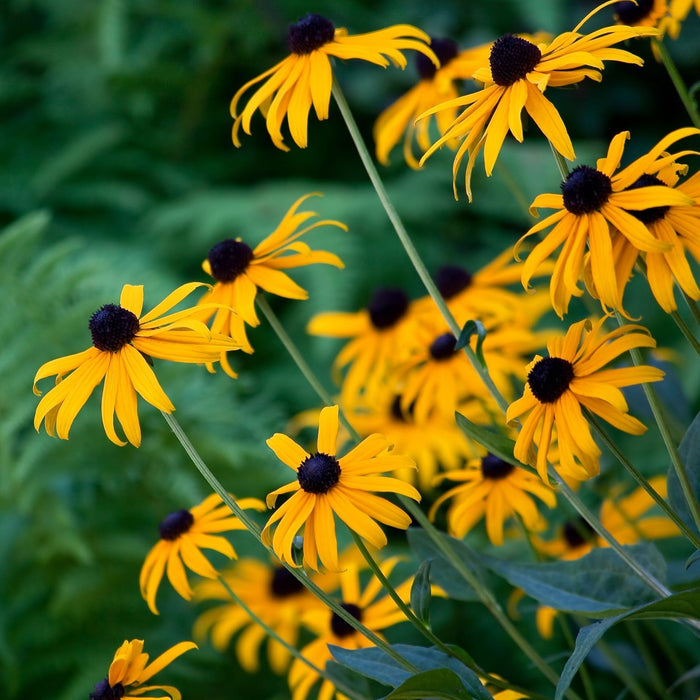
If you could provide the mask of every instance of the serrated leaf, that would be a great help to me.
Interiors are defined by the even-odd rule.
[[[679,454],[682,462],[685,466],[692,492],[696,499],[700,499],[700,413],[698,413],[684,435],[679,447]],[[675,469],[671,466],[668,472],[667,484],[668,502],[685,524],[694,532],[699,533],[677,476]]]
[[[410,605],[419,620],[429,626],[430,613],[431,591],[430,576],[431,560],[425,560],[421,564],[414,578],[411,589],[410,596]]]

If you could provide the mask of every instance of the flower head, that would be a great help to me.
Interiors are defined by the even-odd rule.
[[[218,533],[245,529],[244,525],[222,501],[218,494],[210,494],[202,503],[188,510],[183,508],[170,514],[159,524],[160,540],[147,555],[141,570],[139,582],[142,596],[153,613],[158,614],[155,601],[157,592],[164,573],[176,591],[187,601],[194,595],[186,576],[185,566],[199,575],[209,578],[216,578],[219,574],[202,553],[200,549],[211,549],[233,559],[237,555],[231,544]],[[238,503],[241,508],[264,509],[264,505],[258,499],[241,499]]]
[[[632,434],[641,434],[647,429],[640,421],[630,415],[621,387],[662,380],[664,374],[661,370],[647,365],[604,369],[606,365],[631,348],[655,347],[656,343],[643,327],[635,325],[622,326],[606,334],[600,335],[605,318],[592,323],[586,320],[571,325],[564,338],[552,338],[548,344],[549,357],[537,356],[528,366],[528,376],[523,396],[508,406],[506,418],[509,422],[526,414],[514,448],[514,457],[524,463],[533,463],[532,448],[538,429],[536,466],[541,479],[547,483],[547,456],[554,426],[557,432],[560,469],[574,479],[584,480],[598,474],[600,451],[592,437],[590,429],[582,411],[582,407],[595,414],[622,431]]]
[[[43,397],[37,407],[33,424],[37,430],[44,421],[48,433],[66,440],[75,418],[97,385],[104,379],[102,398],[102,420],[107,437],[117,445],[125,445],[115,431],[114,420],[115,413],[128,441],[138,447],[142,438],[137,410],[137,394],[161,411],[172,412],[175,408],[161,387],[150,365],[149,357],[179,362],[202,363],[217,361],[222,352],[236,349],[240,346],[236,340],[209,330],[204,323],[196,319],[197,310],[192,308],[172,313],[167,313],[196,289],[206,285],[191,283],[179,287],[149,312],[142,315],[143,286],[124,285],[119,304],[108,304],[101,307],[93,314],[88,324],[94,346],[84,351],[48,362],[40,367],[34,379],[34,394],[41,395],[36,386],[42,378],[56,375],[56,386]]]
[[[557,110],[544,95],[546,88],[571,85],[589,78],[600,82],[605,61],[617,61],[641,65],[643,60],[627,51],[610,47],[632,37],[657,35],[657,30],[651,27],[608,26],[594,31],[587,35],[579,33],[583,24],[605,4],[588,14],[573,30],[554,37],[551,41],[536,42],[524,37],[506,34],[492,44],[488,61],[473,74],[474,79],[485,84],[481,90],[446,102],[427,111],[423,118],[447,109],[465,108],[444,133],[423,156],[421,164],[440,147],[456,139],[461,140],[453,165],[454,192],[457,197],[456,177],[464,156],[468,156],[465,181],[467,195],[471,201],[470,179],[477,155],[483,149],[486,174],[490,176],[506,135],[510,132],[519,142],[523,142],[522,109],[526,111],[560,154],[569,159],[575,159],[574,150],[566,128]]]
[[[281,461],[297,473],[296,480],[270,493],[267,498],[268,507],[273,507],[279,494],[293,494],[269,519],[262,532],[263,543],[272,545],[276,555],[286,563],[296,567],[292,552],[293,538],[304,527],[303,550],[303,563],[313,569],[318,569],[318,559],[328,569],[338,571],[338,551],[334,515],[338,516],[350,529],[376,548],[382,548],[387,542],[386,536],[376,521],[406,530],[412,519],[398,507],[372,492],[389,492],[420,500],[420,495],[414,487],[396,478],[381,476],[381,472],[390,472],[414,465],[410,458],[387,451],[390,446],[386,438],[379,434],[371,435],[341,458],[337,456],[337,439],[339,424],[338,405],[322,409],[319,419],[317,452],[310,454],[285,434],[277,433],[267,440],[267,444]],[[277,523],[273,536],[270,528]]]
[[[665,152],[669,145],[684,137],[699,133],[695,128],[678,129],[660,140],[649,152],[618,172],[628,132],[621,132],[612,139],[606,157],[598,160],[595,168],[585,165],[577,166],[561,185],[562,194],[540,194],[531,205],[530,210],[535,216],[539,207],[559,210],[529,229],[520,240],[515,249],[528,237],[552,227],[544,239],[531,249],[522,271],[522,282],[525,288],[539,267],[557,248],[561,247],[550,281],[550,296],[553,308],[560,317],[566,313],[572,296],[580,296],[583,292],[578,283],[584,272],[584,261],[587,245],[590,249],[589,264],[603,308],[623,309],[611,239],[613,229],[626,238],[635,249],[649,253],[671,253],[672,244],[651,234],[644,220],[646,215],[665,207],[694,205],[693,199],[683,192],[656,181],[639,181],[643,175],[656,173],[682,154],[670,156]]]
[[[334,220],[320,220],[307,224],[316,214],[310,211],[299,212],[298,207],[314,193],[299,198],[291,207],[275,230],[254,248],[239,238],[222,240],[212,248],[202,266],[205,272],[215,279],[215,284],[200,302],[203,311],[201,317],[206,322],[213,318],[212,332],[230,334],[234,337],[246,339],[242,348],[248,352],[253,351],[245,336],[243,323],[256,327],[260,323],[255,308],[255,300],[258,288],[276,295],[293,299],[308,299],[308,292],[293,281],[283,270],[319,263],[329,264],[339,268],[344,268],[342,261],[331,252],[313,250],[299,239],[311,230],[328,225],[347,230],[346,225]],[[229,375],[236,376],[226,360],[225,351],[221,357],[222,365]]]
[[[487,533],[492,544],[499,546],[503,544],[503,529],[505,521],[516,513],[530,532],[541,528],[542,520],[533,496],[537,497],[551,509],[556,505],[555,492],[536,476],[489,453],[482,458],[468,461],[464,469],[449,471],[438,477],[440,481],[444,479],[461,482],[438,498],[431,508],[430,517],[434,517],[437,510],[445,501],[451,501],[447,516],[450,534],[461,538],[485,517]]]
[[[319,121],[328,118],[333,76],[331,58],[346,59],[359,59],[385,67],[392,62],[403,69],[407,62],[402,50],[415,50],[425,55],[438,66],[439,61],[427,44],[429,38],[424,32],[410,25],[397,25],[366,34],[348,35],[347,30],[334,27],[332,22],[318,14],[309,14],[290,27],[287,40],[290,55],[240,88],[233,97],[230,107],[231,114],[234,119],[232,134],[234,145],[240,146],[239,132],[241,127],[245,133],[250,134],[252,116],[258,109],[265,116],[267,129],[276,147],[285,150],[289,150],[283,141],[281,126],[286,116],[291,137],[301,149],[307,146],[308,117],[312,104]],[[253,86],[261,82],[261,86],[256,89],[240,113],[239,103],[243,95]]]
[[[142,686],[142,684],[171,663],[179,656],[198,646],[193,642],[180,642],[162,654],[149,664],[149,654],[143,653],[144,641],[137,639],[129,641],[125,640],[115,654],[109,669],[108,676],[102,681],[95,685],[95,690],[89,695],[90,700],[110,700],[138,698],[151,691],[161,691],[166,693],[171,700],[181,700],[181,693],[173,686],[159,685]]]

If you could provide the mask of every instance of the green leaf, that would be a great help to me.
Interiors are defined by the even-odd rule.
[[[411,589],[410,598],[410,605],[419,620],[429,626],[431,594],[430,574],[431,560],[423,560],[414,578]]]
[[[597,548],[578,560],[567,561],[528,563],[519,563],[485,555],[479,556],[482,564],[541,603],[555,609],[590,615],[612,615],[643,602],[651,602],[656,596],[642,580],[623,562],[615,551],[609,548]],[[663,580],[666,568],[663,557],[653,545],[645,544],[625,547],[642,566],[656,577]]]
[[[477,320],[470,320],[465,323],[455,346],[456,351],[468,345],[472,335],[477,334],[477,339],[475,351],[476,356],[483,369],[486,371],[487,367],[483,352],[483,343],[486,336],[486,332],[485,328],[481,322]]]
[[[686,432],[679,446],[679,453],[682,461],[686,468],[687,475],[695,498],[700,500],[700,469],[696,468],[700,461],[700,413],[698,413]],[[698,533],[698,529],[695,523],[675,470],[672,465],[668,472],[667,485],[668,501],[671,506],[687,526],[693,531]]]
[[[696,550],[687,560],[685,566],[686,570],[700,559],[700,550]]]
[[[384,698],[384,700],[423,700],[427,698],[434,698],[442,700],[471,700],[473,696],[466,690],[459,677],[453,672],[447,669],[436,669],[419,673],[412,676]]]

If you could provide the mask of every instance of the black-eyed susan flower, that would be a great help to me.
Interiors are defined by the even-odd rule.
[[[621,132],[612,139],[606,157],[598,160],[595,168],[585,165],[577,166],[561,185],[562,194],[542,194],[535,198],[529,209],[534,216],[539,208],[558,210],[529,229],[516,245],[516,249],[526,239],[551,227],[545,238],[530,251],[522,271],[522,282],[526,289],[532,276],[557,248],[561,247],[550,281],[550,296],[553,308],[561,318],[566,312],[572,296],[581,296],[583,291],[579,284],[584,272],[584,257],[588,248],[590,252],[589,263],[601,303],[605,309],[622,309],[611,238],[611,227],[623,235],[637,250],[654,253],[671,252],[671,244],[652,235],[643,220],[644,211],[661,207],[694,205],[693,199],[677,189],[654,183],[633,187],[644,174],[652,174],[678,156],[665,155],[666,148],[680,139],[698,133],[696,129],[687,128],[677,130],[663,138],[646,154],[616,173],[621,161],[625,144],[630,132]]]
[[[270,493],[267,498],[268,507],[273,507],[279,495],[292,494],[272,515],[262,531],[263,543],[270,545],[281,560],[293,566],[297,566],[292,553],[293,540],[303,527],[303,563],[313,569],[318,569],[318,559],[328,569],[338,571],[338,547],[334,515],[338,516],[351,530],[375,547],[381,549],[388,541],[378,522],[404,530],[410,525],[411,518],[397,506],[372,492],[389,492],[420,500],[420,495],[414,487],[398,479],[380,474],[409,467],[414,464],[410,458],[388,451],[390,446],[385,437],[379,434],[370,435],[344,456],[337,457],[337,439],[339,424],[338,405],[324,408],[319,417],[317,452],[310,454],[285,434],[277,433],[267,440],[267,444],[281,461],[297,473],[296,480]]]
[[[573,30],[554,37],[551,41],[536,42],[520,36],[504,35],[492,44],[488,60],[472,77],[485,84],[483,89],[446,102],[427,111],[425,117],[447,109],[464,108],[454,122],[423,156],[421,164],[440,147],[456,139],[461,139],[453,164],[454,191],[457,197],[456,177],[463,159],[468,156],[465,181],[467,195],[471,201],[470,179],[477,155],[483,150],[486,174],[490,176],[506,136],[509,132],[520,142],[524,141],[521,114],[524,109],[559,153],[570,161],[576,157],[565,125],[554,105],[544,96],[545,88],[571,85],[589,78],[600,82],[605,61],[616,61],[640,65],[644,62],[628,51],[611,47],[633,37],[658,35],[654,27],[608,26],[584,35],[580,32],[582,25],[605,4],[590,12]]]
[[[336,29],[331,21],[317,14],[308,14],[288,29],[287,42],[290,55],[240,88],[233,97],[230,107],[231,114],[234,119],[232,134],[234,145],[240,146],[239,130],[242,126],[244,133],[251,134],[251,119],[258,109],[265,116],[267,129],[276,147],[286,151],[290,149],[284,144],[281,129],[285,116],[293,140],[301,149],[307,146],[308,116],[312,105],[319,120],[328,119],[333,76],[331,58],[363,60],[384,67],[392,63],[402,68],[408,64],[402,50],[415,50],[425,55],[438,66],[438,60],[428,45],[429,36],[411,25],[397,25],[365,34],[349,35],[343,27]],[[244,107],[239,113],[239,103],[244,94],[253,86],[261,82]]]
[[[608,364],[632,348],[655,347],[656,343],[644,327],[636,325],[625,325],[607,333],[601,333],[605,317],[593,323],[587,320],[572,324],[564,337],[552,338],[547,345],[549,357],[536,356],[527,368],[528,374],[523,396],[508,406],[506,417],[508,422],[525,416],[514,447],[514,458],[524,463],[534,463],[541,478],[547,483],[547,457],[554,427],[556,427],[559,463],[562,470],[580,480],[594,476],[599,472],[600,450],[593,439],[589,426],[582,412],[582,406],[620,430],[632,434],[642,434],[647,429],[639,420],[629,415],[627,403],[620,387],[661,380],[664,374],[660,369],[645,365],[604,369]],[[536,460],[533,454],[533,445],[537,442]]]
[[[358,566],[350,564],[340,573],[341,593],[341,607],[370,630],[381,635],[381,631],[404,620],[404,615],[389,595],[381,595],[383,587],[374,575],[362,590]],[[305,616],[304,623],[318,638],[302,648],[301,654],[319,668],[324,668],[327,661],[332,658],[329,645],[350,649],[366,648],[372,646],[371,642],[337,614],[324,607],[316,609]],[[292,662],[288,677],[293,700],[305,700],[313,687],[320,679],[319,674],[298,658]],[[317,697],[330,700],[336,695],[336,688],[327,680],[323,680]],[[408,600],[413,579],[408,579],[395,586],[395,591],[404,602]],[[381,563],[380,567],[385,576],[389,577],[399,561],[399,557],[393,557]],[[337,693],[337,698],[345,697]]]
[[[215,284],[199,303],[203,310],[201,316],[206,322],[212,319],[212,331],[219,333],[230,333],[232,337],[243,337],[245,341],[242,349],[252,353],[252,348],[241,331],[244,323],[254,327],[260,324],[255,308],[255,300],[258,288],[275,295],[293,299],[308,299],[308,292],[291,279],[284,270],[320,263],[332,265],[339,268],[344,268],[342,261],[333,253],[312,249],[299,239],[310,231],[323,226],[334,226],[347,231],[347,226],[338,221],[326,219],[310,222],[317,214],[311,211],[298,211],[300,205],[316,193],[311,193],[300,198],[291,206],[276,229],[254,248],[239,238],[223,240],[214,246],[202,264],[203,270],[215,280]],[[222,365],[229,375],[236,376],[223,354],[221,359]]]
[[[254,558],[244,558],[222,573],[222,577],[239,598],[266,624],[291,646],[296,648],[299,638],[302,616],[309,611],[323,604],[295,577],[284,567],[279,564],[266,564]],[[204,638],[210,631],[213,646],[222,652],[226,649],[235,635],[239,633],[235,648],[238,661],[243,669],[252,673],[259,670],[260,648],[266,636],[265,630],[253,621],[242,607],[231,600],[223,585],[218,581],[202,581],[194,586],[195,599],[199,601],[227,601],[222,605],[211,608],[200,615],[195,623],[193,633],[196,639]],[[291,659],[289,651],[275,639],[267,639],[267,657],[270,668],[277,674],[285,673]]]
[[[456,42],[448,38],[431,38],[430,46],[441,63],[439,68],[423,53],[416,54],[416,68],[421,80],[405,94],[380,114],[374,126],[374,135],[377,160],[384,165],[389,165],[389,153],[403,137],[403,153],[406,163],[413,169],[420,167],[413,151],[414,141],[423,153],[431,146],[430,131],[431,119],[425,119],[416,123],[416,118],[432,107],[458,97],[458,83],[467,79],[480,67],[488,56],[490,45],[484,45],[459,52]],[[434,115],[438,130],[441,135],[457,117],[457,108],[444,110]]]
[[[210,331],[202,321],[196,320],[196,308],[167,313],[196,289],[207,285],[192,283],[180,286],[149,312],[142,315],[143,286],[123,285],[119,304],[107,304],[99,308],[91,317],[88,324],[94,346],[84,351],[48,362],[40,367],[34,379],[34,393],[40,395],[36,385],[41,379],[56,375],[56,385],[40,401],[35,412],[34,425],[37,431],[43,421],[48,433],[66,440],[75,418],[96,387],[104,380],[101,408],[103,425],[108,438],[117,445],[125,445],[115,431],[114,420],[115,413],[128,442],[138,447],[142,438],[137,409],[137,394],[161,411],[172,412],[175,408],[157,380],[148,358],[156,358],[180,362],[197,363],[216,362],[225,351],[238,349],[239,344],[235,339]]]
[[[148,697],[169,698],[173,700],[181,700],[181,694],[175,687],[164,685],[142,685],[184,653],[198,646],[193,642],[181,642],[175,645],[159,656],[149,664],[149,655],[143,652],[144,640],[135,639],[130,641],[125,640],[116,652],[109,668],[108,676],[102,681],[95,685],[94,691],[89,695],[90,700],[111,700],[137,698],[153,691],[159,691],[167,694]]]
[[[375,291],[367,307],[357,312],[333,312],[316,314],[307,325],[307,332],[314,335],[351,339],[341,350],[334,362],[334,368],[338,371],[347,366],[348,370],[342,382],[341,392],[344,404],[352,404],[360,394],[370,399],[382,390],[389,372],[410,354],[416,318],[412,312],[410,299],[401,289],[393,287],[382,287]]]
[[[484,518],[488,536],[493,545],[500,546],[504,542],[504,523],[516,514],[529,531],[543,530],[544,522],[533,495],[550,508],[555,507],[556,499],[554,491],[536,476],[489,453],[482,458],[468,461],[465,468],[446,472],[436,478],[440,481],[445,480],[460,482],[437,499],[431,508],[430,517],[434,517],[437,510],[445,501],[450,501],[447,518],[450,534],[461,538]]]
[[[164,572],[178,595],[189,601],[194,595],[187,578],[185,567],[199,575],[208,578],[217,578],[218,572],[202,553],[202,549],[213,550],[229,558],[236,557],[235,549],[220,533],[245,529],[244,525],[222,501],[218,494],[211,494],[198,505],[188,510],[182,509],[169,514],[159,525],[160,539],[147,555],[141,570],[139,583],[142,596],[154,614],[158,614],[155,600]],[[241,508],[264,509],[264,504],[257,499],[242,499],[237,502]]]

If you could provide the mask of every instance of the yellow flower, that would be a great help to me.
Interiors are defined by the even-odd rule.
[[[416,123],[416,119],[427,110],[441,103],[458,97],[457,81],[470,78],[488,56],[490,45],[485,45],[459,52],[457,44],[449,38],[431,38],[430,46],[440,61],[439,69],[423,54],[416,54],[416,67],[421,80],[404,95],[379,115],[374,127],[377,160],[384,165],[389,165],[389,154],[403,136],[403,154],[407,164],[415,169],[420,166],[413,152],[413,140],[425,152],[430,146],[430,118]],[[435,118],[441,135],[457,117],[457,108],[440,111]]]
[[[119,305],[105,304],[93,314],[88,323],[94,346],[84,351],[48,362],[40,367],[34,379],[34,394],[41,395],[36,386],[42,378],[56,375],[56,386],[41,399],[35,412],[34,425],[37,431],[43,421],[48,433],[66,440],[75,418],[97,385],[104,379],[101,408],[103,425],[108,438],[119,446],[127,444],[118,437],[114,427],[115,413],[128,441],[136,447],[140,445],[141,433],[137,409],[137,394],[161,411],[172,412],[175,408],[163,390],[149,364],[149,357],[179,362],[202,363],[217,361],[223,351],[238,349],[239,345],[234,339],[212,332],[196,318],[197,310],[192,308],[168,314],[170,310],[196,289],[206,285],[192,283],[181,286],[149,312],[142,316],[143,286],[124,285]]]
[[[667,16],[669,9],[666,0],[636,0],[633,2],[630,0],[623,0],[615,3],[614,7],[616,21],[622,24],[633,26],[643,26],[658,27],[662,19]]]
[[[269,565],[252,558],[244,558],[237,562],[228,570],[222,573],[222,577],[239,598],[266,624],[291,646],[297,647],[302,617],[309,610],[324,605],[306,587],[285,568],[278,564]],[[236,603],[232,603],[229,595],[220,581],[202,581],[194,587],[195,597],[198,601],[223,600],[225,604],[207,610],[195,622],[193,633],[196,638],[204,638],[210,629],[213,646],[222,652],[226,649],[234,635],[241,631],[236,644],[236,656],[243,669],[251,673],[259,671],[259,650],[267,632],[250,618],[245,610]],[[277,640],[269,639],[267,645],[267,656],[270,667],[277,674],[285,673],[290,661],[291,655]]]
[[[377,549],[387,544],[387,537],[375,521],[406,530],[412,519],[397,506],[371,492],[389,492],[420,500],[420,495],[414,487],[395,478],[379,475],[412,466],[410,458],[387,451],[390,445],[384,436],[377,434],[369,436],[342,458],[335,455],[339,423],[338,405],[322,409],[319,419],[317,451],[312,455],[286,435],[277,433],[267,440],[267,444],[281,461],[297,473],[296,480],[270,493],[267,498],[268,507],[273,507],[279,495],[292,493],[291,497],[270,517],[262,532],[263,543],[271,544],[276,556],[290,565],[297,566],[292,553],[293,541],[300,529],[304,527],[303,548],[303,563],[313,569],[318,569],[318,558],[327,569],[338,571],[338,549],[334,513],[353,531]],[[271,527],[278,523],[272,536]]]
[[[341,588],[341,606],[356,619],[375,633],[405,620],[403,613],[389,595],[380,596],[383,589],[378,579],[373,576],[362,591],[359,576],[358,565],[348,564],[340,574]],[[372,646],[371,642],[335,613],[324,607],[313,611],[305,616],[304,623],[318,637],[301,650],[301,654],[319,668],[324,668],[331,655],[329,645],[350,649],[358,649]],[[299,659],[295,659],[290,669],[288,678],[293,700],[304,700],[320,678],[319,674]],[[336,694],[338,698],[344,698],[329,681],[323,679],[318,697],[329,700]],[[394,587],[395,591],[404,603],[408,600],[413,579],[409,579]],[[388,577],[399,561],[399,557],[393,557],[380,564],[381,571]]]
[[[531,204],[530,211],[535,216],[539,207],[558,210],[528,230],[516,245],[516,255],[519,246],[525,239],[552,226],[548,234],[529,253],[522,271],[522,283],[527,289],[530,279],[542,263],[558,248],[562,246],[550,280],[550,296],[553,308],[560,317],[566,313],[572,296],[580,296],[583,292],[578,283],[584,271],[584,256],[589,245],[591,273],[595,279],[597,292],[604,309],[622,309],[611,239],[611,227],[619,232],[638,250],[654,253],[669,252],[672,245],[652,235],[639,215],[649,209],[671,206],[693,206],[693,198],[662,183],[632,188],[644,174],[653,174],[681,154],[665,155],[666,147],[680,139],[700,132],[692,127],[674,131],[659,141],[649,152],[618,172],[628,132],[621,132],[612,139],[606,157],[598,160],[596,168],[585,165],[577,166],[562,184],[562,194],[540,194]]]
[[[180,596],[187,600],[192,598],[193,592],[188,582],[185,566],[199,575],[212,579],[217,578],[218,572],[202,554],[200,549],[211,549],[231,559],[237,555],[230,542],[217,533],[246,529],[243,524],[222,501],[218,494],[210,494],[203,502],[189,510],[183,509],[170,514],[159,524],[160,540],[147,555],[141,570],[139,583],[142,596],[154,614],[159,614],[155,602],[158,589],[164,573]],[[257,499],[242,499],[237,502],[241,508],[253,508],[263,511],[264,505]]]
[[[430,510],[430,517],[433,518],[438,508],[446,501],[452,499],[447,516],[449,530],[452,535],[461,538],[475,526],[481,519],[485,517],[487,533],[492,544],[499,546],[503,544],[503,527],[506,520],[516,514],[530,532],[542,528],[543,522],[532,496],[536,496],[551,509],[557,504],[554,491],[534,475],[493,455],[489,454],[480,459],[470,460],[463,469],[449,471],[438,477],[439,482],[445,479],[463,483],[452,488],[437,499]]]
[[[547,456],[554,426],[557,432],[560,469],[578,480],[584,480],[598,474],[600,451],[592,437],[590,429],[582,411],[582,407],[597,415],[620,430],[633,434],[642,434],[646,429],[642,423],[628,414],[628,406],[620,387],[662,380],[664,372],[648,365],[607,369],[603,367],[631,348],[655,347],[655,341],[642,326],[626,325],[600,336],[604,318],[592,324],[586,320],[571,325],[565,336],[551,339],[548,344],[549,357],[536,356],[529,366],[523,397],[510,404],[506,416],[508,423],[526,414],[515,444],[514,457],[524,463],[533,463],[532,448],[538,428],[536,467],[541,479],[547,483]]]
[[[333,81],[332,57],[344,60],[357,58],[386,68],[391,62],[404,69],[407,62],[402,50],[415,50],[427,56],[438,66],[438,60],[426,43],[430,39],[424,32],[410,25],[397,25],[365,34],[349,35],[345,29],[336,29],[331,21],[317,14],[308,15],[290,27],[287,39],[290,55],[240,88],[233,97],[230,108],[234,122],[232,132],[233,144],[240,146],[239,132],[241,127],[249,135],[252,116],[258,109],[265,116],[267,129],[276,147],[285,150],[290,150],[283,142],[281,127],[286,116],[292,138],[301,149],[307,146],[308,115],[313,105],[318,120],[327,120]],[[254,92],[239,114],[238,103],[249,88],[263,81],[262,85]]]
[[[299,206],[315,193],[300,197],[291,207],[275,230],[253,249],[239,238],[221,241],[210,250],[207,258],[202,264],[204,271],[215,279],[215,284],[200,302],[203,310],[201,317],[206,323],[213,317],[212,332],[225,334],[230,333],[232,337],[245,339],[243,349],[248,352],[254,351],[245,337],[243,322],[254,327],[260,324],[255,308],[255,300],[258,288],[276,295],[293,299],[308,299],[308,292],[293,281],[283,270],[319,263],[329,264],[339,268],[344,268],[342,261],[331,252],[311,250],[309,246],[297,239],[314,229],[328,225],[347,230],[345,225],[337,221],[324,219],[304,225],[317,214],[311,211],[297,212]],[[229,375],[236,376],[228,363],[225,351],[221,357],[222,366]]]
[[[115,654],[110,666],[108,676],[102,681],[95,685],[95,690],[89,695],[90,700],[106,700],[138,698],[151,691],[164,691],[171,700],[181,700],[181,693],[173,686],[159,685],[141,686],[148,680],[182,654],[198,646],[192,642],[181,642],[175,645],[148,664],[149,654],[143,653],[144,641],[137,639],[129,641],[125,640]],[[166,696],[156,696],[162,698]]]
[[[644,61],[630,52],[609,47],[633,37],[658,35],[657,30],[651,27],[630,27],[622,25],[605,27],[584,35],[579,33],[584,23],[602,7],[611,3],[605,3],[588,14],[573,30],[536,44],[525,38],[508,34],[496,39],[491,48],[488,62],[473,74],[473,78],[485,84],[481,90],[446,102],[427,111],[424,118],[443,110],[465,107],[453,123],[421,159],[421,164],[440,147],[455,139],[462,139],[453,163],[454,192],[457,198],[456,177],[464,156],[468,155],[465,182],[467,194],[471,202],[470,179],[477,155],[483,148],[486,174],[490,176],[506,135],[510,132],[519,142],[523,142],[522,109],[526,111],[559,153],[567,159],[575,159],[574,150],[566,128],[557,110],[543,94],[547,87],[559,87],[575,84],[587,78],[600,81],[605,61],[617,61],[641,65]]]

